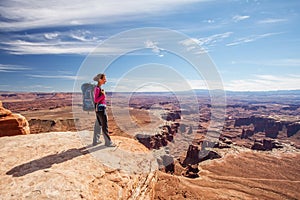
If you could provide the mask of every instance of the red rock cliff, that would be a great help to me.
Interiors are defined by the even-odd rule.
[[[2,102],[0,100],[0,137],[6,136],[10,136],[26,134],[30,134],[30,131],[29,124],[25,117],[19,114],[13,114],[10,110],[6,109],[2,106]]]

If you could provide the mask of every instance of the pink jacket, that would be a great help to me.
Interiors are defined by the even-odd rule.
[[[106,97],[105,95],[101,93],[101,88],[97,86],[94,88],[94,102],[97,103],[106,105]]]

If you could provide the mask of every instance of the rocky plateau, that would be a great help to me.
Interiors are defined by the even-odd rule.
[[[0,115],[1,178],[0,199],[60,199],[64,197],[68,199],[104,199],[299,199],[300,177],[299,165],[300,151],[300,99],[297,95],[276,97],[272,96],[261,98],[255,94],[232,94],[227,97],[226,112],[222,128],[211,130],[212,118],[210,101],[207,95],[200,94],[196,103],[183,94],[184,103],[170,94],[138,94],[131,96],[127,106],[123,106],[127,94],[117,94],[117,98],[112,105],[110,93],[108,100],[109,132],[118,145],[116,149],[103,148],[101,144],[95,147],[90,146],[95,119],[94,113],[81,111],[81,94],[61,93],[0,93],[1,104]],[[16,122],[4,125],[1,120],[14,116]],[[127,108],[131,119],[123,112],[119,112]],[[97,159],[105,156],[105,160]],[[15,127],[22,131],[16,132]],[[115,165],[111,160],[118,161]],[[107,155],[112,156],[108,160]]]

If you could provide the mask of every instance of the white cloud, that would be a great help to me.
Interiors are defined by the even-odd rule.
[[[183,41],[180,41],[180,45],[181,44],[185,46],[190,46],[195,45],[195,43],[199,44],[199,40],[195,38],[190,38]]]
[[[277,32],[279,33],[269,33],[258,35],[253,35],[246,37],[240,38],[231,43],[230,43],[225,46],[233,46],[245,43],[253,42],[260,39],[276,35],[281,34],[283,33],[281,32]]]
[[[105,38],[99,34],[84,30],[71,30],[73,31],[59,32],[52,32],[33,34],[29,35],[25,34],[13,35],[5,39],[1,42],[2,46],[2,49],[11,54],[23,55],[24,54],[83,54],[85,55],[91,53],[99,55],[119,55],[133,50],[131,49],[149,48],[160,57],[164,56],[162,52],[165,50],[155,41],[144,39],[151,37],[155,34],[157,35],[166,33],[160,31],[152,33],[148,33],[141,31],[142,35],[133,35],[125,38],[115,37],[113,41],[109,38]],[[162,43],[166,43],[169,41],[173,42],[171,38],[166,38]],[[105,44],[105,39],[109,40],[109,46]],[[144,44],[143,47],[139,45]],[[104,45],[97,46],[101,44]]]
[[[226,90],[237,91],[256,91],[287,90],[295,90],[300,89],[299,81],[300,79],[300,75],[288,75],[284,76],[264,75],[256,75],[255,77],[251,79],[239,80],[233,80],[228,83],[225,83],[225,88]]]
[[[247,64],[263,66],[283,67],[300,67],[300,59],[296,58],[286,58],[284,59],[275,59],[269,60],[251,61],[232,61],[232,64],[239,64],[237,65],[243,64]]]
[[[97,37],[92,35],[93,34],[89,31],[85,31],[79,30],[75,32],[73,32],[69,35],[74,39],[79,40],[77,41],[88,42],[99,41]]]
[[[140,19],[147,16],[158,14],[162,15],[168,12],[172,12],[183,5],[195,2],[202,2],[208,0],[188,0],[184,1],[180,0],[154,0],[132,1],[112,0],[108,1],[91,0],[83,1],[79,0],[61,1],[49,1],[29,0],[25,1],[21,0],[16,0],[12,1],[7,1],[1,2],[0,11],[2,17],[8,19],[8,20],[0,22],[0,26],[2,31],[22,30],[45,27],[66,26],[80,25],[97,24],[105,24],[120,21],[125,21],[129,19]]]
[[[56,32],[52,33],[45,33],[44,36],[45,38],[50,40],[55,39],[57,38],[59,34]]]
[[[58,79],[73,80],[85,80],[84,78],[79,76],[65,75],[41,75],[31,74],[27,74],[26,76],[34,78],[38,78],[53,79]]]
[[[30,42],[22,40],[16,40],[14,41],[4,42],[2,43],[6,45],[1,49],[8,51],[12,54],[22,55],[23,54],[77,54],[86,54],[90,52],[95,48],[97,44],[84,43],[78,42],[50,42],[52,43],[46,42]]]
[[[195,44],[199,46],[204,49],[200,52],[194,52],[197,53],[207,53],[208,50],[209,52],[209,48],[216,45],[218,42],[222,42],[225,39],[229,37],[234,33],[232,32],[226,32],[224,33],[211,35],[211,36],[200,38],[192,38],[181,41],[179,43],[187,47],[187,51],[193,51],[194,49],[198,49],[200,48],[196,48]]]
[[[235,22],[237,22],[250,18],[250,16],[246,16],[245,14],[245,16],[237,15],[235,16],[231,19]]]
[[[258,21],[259,24],[263,24],[278,23],[287,21],[287,19],[281,18],[282,19],[278,18],[274,19],[276,18],[268,18],[270,19],[266,19]]]
[[[15,72],[27,70],[30,70],[30,68],[24,66],[16,65],[12,65],[0,64],[0,72]]]
[[[224,33],[211,35],[211,36],[200,38],[198,40],[198,44],[202,46],[202,45],[205,46],[211,46],[218,42],[219,42],[226,38],[231,37],[229,36],[233,34],[233,32],[226,32]]]
[[[73,31],[57,32],[59,31],[51,32],[30,34],[18,34],[9,36],[1,41],[2,46],[1,48],[11,54],[87,54],[93,50],[102,40],[98,38],[102,36],[96,36],[95,34],[85,30],[71,30]]]
[[[151,51],[160,57],[161,57],[165,56],[162,54],[163,49],[159,47],[158,48],[158,43],[153,41],[147,40],[145,43],[145,48],[149,48],[153,50]]]

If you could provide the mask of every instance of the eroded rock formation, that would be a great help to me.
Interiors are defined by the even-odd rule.
[[[30,134],[30,131],[29,124],[25,117],[20,114],[16,114],[11,112],[10,110],[6,109],[2,106],[2,102],[0,100],[0,137],[5,136],[10,136],[26,134]]]
[[[175,123],[170,126],[168,125],[163,126],[162,129],[162,133],[157,134],[150,136],[152,135],[149,135],[137,134],[135,137],[137,140],[149,149],[158,149],[164,146],[167,146],[168,142],[172,142],[174,137],[174,133],[175,135],[178,131],[179,124],[177,123]]]
[[[253,145],[252,145],[251,149],[255,150],[268,151],[272,150],[274,148],[281,148],[283,147],[279,142],[272,139],[263,139],[261,140],[255,140]]]
[[[52,132],[55,131],[76,131],[75,122],[79,120],[71,119],[61,119],[53,120],[31,119],[30,121],[29,119],[29,124],[31,132],[32,133]]]
[[[190,145],[187,151],[186,157],[185,158],[182,163],[184,165],[182,166],[188,165],[192,165],[197,164],[203,161],[211,159],[221,158],[221,156],[216,153],[216,152],[208,150],[201,150],[199,147],[194,145]]]
[[[177,119],[181,119],[181,112],[180,110],[176,110],[174,111],[168,112],[168,113],[163,115],[162,118],[168,121],[175,121]]]
[[[258,132],[264,132],[266,137],[273,138],[277,138],[279,132],[285,130],[286,132],[287,137],[290,137],[300,131],[300,122],[278,121],[272,118],[259,117],[255,116],[252,116],[248,118],[239,118],[235,120],[235,124],[234,125],[235,127],[240,126],[247,126],[251,125],[255,128],[253,130],[249,129],[247,129],[243,130],[243,132],[241,136],[241,138],[247,138]]]

